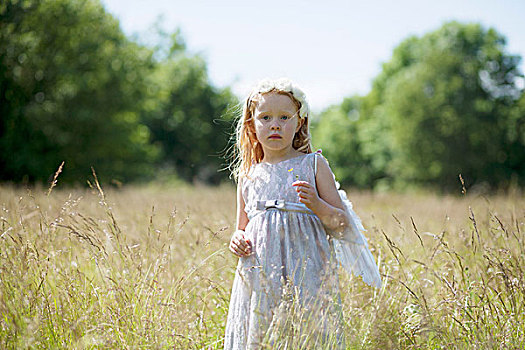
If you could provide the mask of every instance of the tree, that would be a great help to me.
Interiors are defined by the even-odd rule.
[[[362,147],[359,136],[362,97],[357,96],[346,98],[341,104],[332,106],[323,111],[319,117],[316,123],[312,125],[312,137],[315,145],[323,149],[323,154],[331,163],[331,167],[339,182],[344,186],[356,186],[363,187],[372,185],[373,179],[371,172],[371,168],[370,159],[363,156]]]
[[[507,141],[503,152],[507,166],[512,170],[510,178],[505,179],[505,183],[510,181],[511,185],[525,186],[525,104],[525,91],[522,93],[520,98],[512,108],[507,108],[508,117],[504,119],[506,123],[505,128],[507,132],[505,136]]]
[[[363,153],[373,159],[378,157],[387,158],[386,162],[379,162],[388,178],[404,186],[409,184],[434,186],[448,190],[457,188],[460,173],[471,183],[486,183],[492,186],[505,185],[512,176],[519,176],[521,166],[516,162],[524,144],[510,138],[513,132],[512,125],[523,125],[523,117],[511,112],[516,106],[521,92],[516,83],[522,75],[518,68],[520,57],[505,53],[505,39],[493,29],[486,29],[477,24],[462,24],[451,22],[445,24],[439,29],[420,38],[414,37],[408,38],[395,49],[391,60],[383,65],[383,72],[375,79],[372,91],[363,102],[363,120],[360,131]],[[364,142],[363,136],[368,133],[368,140],[387,140],[375,156],[371,150],[376,145],[372,142]]]
[[[67,163],[60,180],[72,182],[88,177],[92,165],[102,179],[116,179],[121,181],[146,177],[152,173],[151,165],[158,153],[157,147],[149,144],[149,129],[139,123],[142,94],[146,89],[144,77],[152,67],[151,51],[132,43],[123,35],[116,20],[105,12],[98,0],[33,0],[17,1],[9,0],[0,4],[0,112],[2,117],[0,124],[0,180],[20,181],[25,177],[28,181],[47,180],[63,160]]]
[[[158,48],[163,54],[159,55],[160,61],[150,77],[149,101],[142,117],[143,122],[151,130],[151,141],[163,150],[159,165],[169,169],[173,168],[178,176],[188,181],[196,180],[211,183],[217,183],[229,177],[227,172],[218,172],[226,166],[223,154],[228,146],[231,137],[233,116],[228,109],[238,103],[229,89],[217,89],[210,84],[204,60],[198,56],[192,56],[188,54],[178,32],[171,36],[171,40],[165,40],[165,45]]]

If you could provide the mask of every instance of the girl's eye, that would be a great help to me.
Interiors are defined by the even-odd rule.
[[[290,118],[288,116],[284,115],[280,117],[282,118],[280,119],[284,120],[288,120]]]
[[[269,118],[269,116],[263,116],[262,119],[264,120],[268,120]]]

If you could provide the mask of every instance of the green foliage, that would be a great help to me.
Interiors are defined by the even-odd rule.
[[[323,154],[331,163],[331,167],[338,180],[342,185],[363,186],[370,186],[372,179],[370,159],[363,156],[362,145],[359,139],[358,131],[359,129],[361,104],[362,98],[357,96],[347,98],[339,105],[332,106],[321,113],[319,122],[312,127],[312,137],[316,145],[322,148]]]
[[[505,160],[509,167],[515,170],[515,174],[511,179],[512,182],[522,185],[525,183],[525,114],[525,90],[513,109],[509,107],[508,116],[505,121],[508,125],[505,125],[507,143],[504,152],[507,158]]]
[[[212,183],[217,183],[228,176],[227,172],[218,173],[218,169],[225,166],[221,153],[226,149],[230,138],[231,130],[232,114],[228,112],[228,107],[237,102],[229,89],[216,89],[209,82],[205,63],[199,56],[192,57],[177,50],[170,50],[170,54],[158,64],[150,79],[150,96],[143,115],[143,122],[151,129],[153,143],[159,145],[162,150],[161,166],[165,168],[174,168],[178,176],[189,181],[197,180]],[[173,42],[170,47],[179,47]]]
[[[60,179],[64,182],[83,181],[90,173],[93,165],[103,182],[114,179],[118,181],[145,180],[159,174],[156,168],[160,167],[187,180],[199,179],[206,182],[217,182],[227,177],[226,172],[218,173],[217,169],[224,165],[219,153],[227,147],[230,136],[230,121],[226,112],[229,105],[236,102],[229,90],[214,88],[208,80],[205,62],[199,57],[189,55],[179,30],[170,34],[157,27],[157,36],[146,45],[133,42],[126,38],[119,27],[118,21],[106,12],[98,0],[18,1],[11,0],[0,5],[0,110],[2,118],[0,123],[1,171],[0,180],[19,181],[45,181],[52,175],[63,160],[66,164]]]
[[[117,21],[106,12],[98,0],[28,0],[22,1],[8,0],[0,5],[0,181],[47,181],[63,160],[66,164],[60,179],[65,182],[83,181],[93,165],[103,182],[114,179],[119,181],[144,180],[160,174],[176,174],[184,180],[217,183],[227,178],[224,154],[231,141],[233,115],[228,109],[239,103],[228,88],[219,89],[210,84],[204,59],[188,53],[180,31],[168,33],[157,27],[157,38],[140,43],[131,41],[124,36]],[[522,75],[518,68],[520,57],[505,53],[505,38],[492,29],[486,29],[479,25],[451,22],[422,37],[410,37],[399,45],[374,82],[370,93],[363,97],[354,96],[324,111],[312,131],[316,145],[322,148],[342,184],[363,187],[385,187],[430,186],[445,190],[457,190],[460,172],[469,184],[487,184],[492,187],[525,184],[525,96],[515,83]]]
[[[457,188],[457,177],[460,173],[472,183],[486,182],[491,185],[503,184],[515,170],[506,161],[505,149],[508,144],[507,133],[508,107],[513,105],[519,93],[514,81],[520,74],[518,70],[519,57],[504,54],[504,38],[491,29],[487,30],[478,25],[462,25],[450,22],[437,31],[429,34],[416,41],[410,40],[411,45],[401,46],[406,52],[399,55],[403,57],[410,57],[402,68],[392,71],[383,93],[383,106],[391,122],[392,146],[395,157],[390,165],[389,173],[396,176],[400,182],[433,185],[446,189]]]
[[[525,143],[522,138],[525,115],[523,111],[523,92],[517,86],[516,82],[522,75],[518,68],[520,57],[505,53],[505,38],[492,29],[484,29],[481,25],[452,22],[445,24],[439,29],[420,38],[410,36],[396,48],[390,61],[384,64],[382,72],[374,81],[372,91],[361,100],[359,121],[348,126],[332,127],[335,137],[343,141],[329,145],[327,154],[342,145],[346,153],[351,151],[359,154],[345,157],[361,161],[368,170],[368,181],[362,181],[360,172],[347,172],[342,175],[348,183],[369,185],[374,180],[376,186],[384,185],[401,187],[422,185],[435,187],[445,190],[454,190],[458,188],[458,175],[462,174],[467,180],[467,184],[487,184],[492,187],[510,185],[512,181],[525,184],[525,174],[523,167]],[[337,163],[335,167],[349,167],[346,163]],[[326,117],[327,124],[335,117]],[[332,115],[331,109],[324,114]],[[350,147],[349,139],[355,140]],[[338,161],[346,158],[339,156]]]
[[[60,180],[72,182],[86,177],[93,165],[102,179],[128,180],[153,173],[150,165],[158,152],[155,146],[149,145],[149,129],[138,123],[142,93],[145,89],[144,72],[152,67],[151,52],[131,42],[123,35],[116,20],[106,13],[98,1],[58,0],[54,1],[6,1],[0,8],[0,112],[2,116],[0,134],[0,154],[1,180],[21,181],[24,177],[29,181],[46,180],[64,159],[66,166]]]

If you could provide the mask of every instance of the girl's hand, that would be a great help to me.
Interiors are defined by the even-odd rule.
[[[245,232],[242,230],[236,230],[232,236],[229,247],[230,251],[234,254],[239,257],[244,257],[250,255],[252,252],[252,245],[250,240],[245,236]]]
[[[299,202],[303,203],[310,209],[314,211],[318,207],[320,200],[317,190],[308,182],[304,181],[296,181],[291,185],[295,187],[297,192],[298,192]]]

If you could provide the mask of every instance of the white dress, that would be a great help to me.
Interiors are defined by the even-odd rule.
[[[345,243],[330,237],[319,218],[303,204],[298,202],[298,195],[292,183],[297,180],[307,181],[315,186],[316,153],[309,153],[274,164],[260,163],[252,166],[249,175],[240,181],[241,190],[249,223],[245,229],[246,235],[251,241],[253,254],[239,259],[232,290],[225,334],[224,349],[258,349],[264,346],[275,348],[310,348],[321,345],[330,348],[344,348],[342,315],[340,305],[339,286],[337,270],[338,262],[344,264],[345,255],[350,269],[363,265],[360,261],[365,254],[360,254],[359,260],[352,259],[358,250],[345,249]],[[359,233],[349,233],[350,240],[359,241]]]

